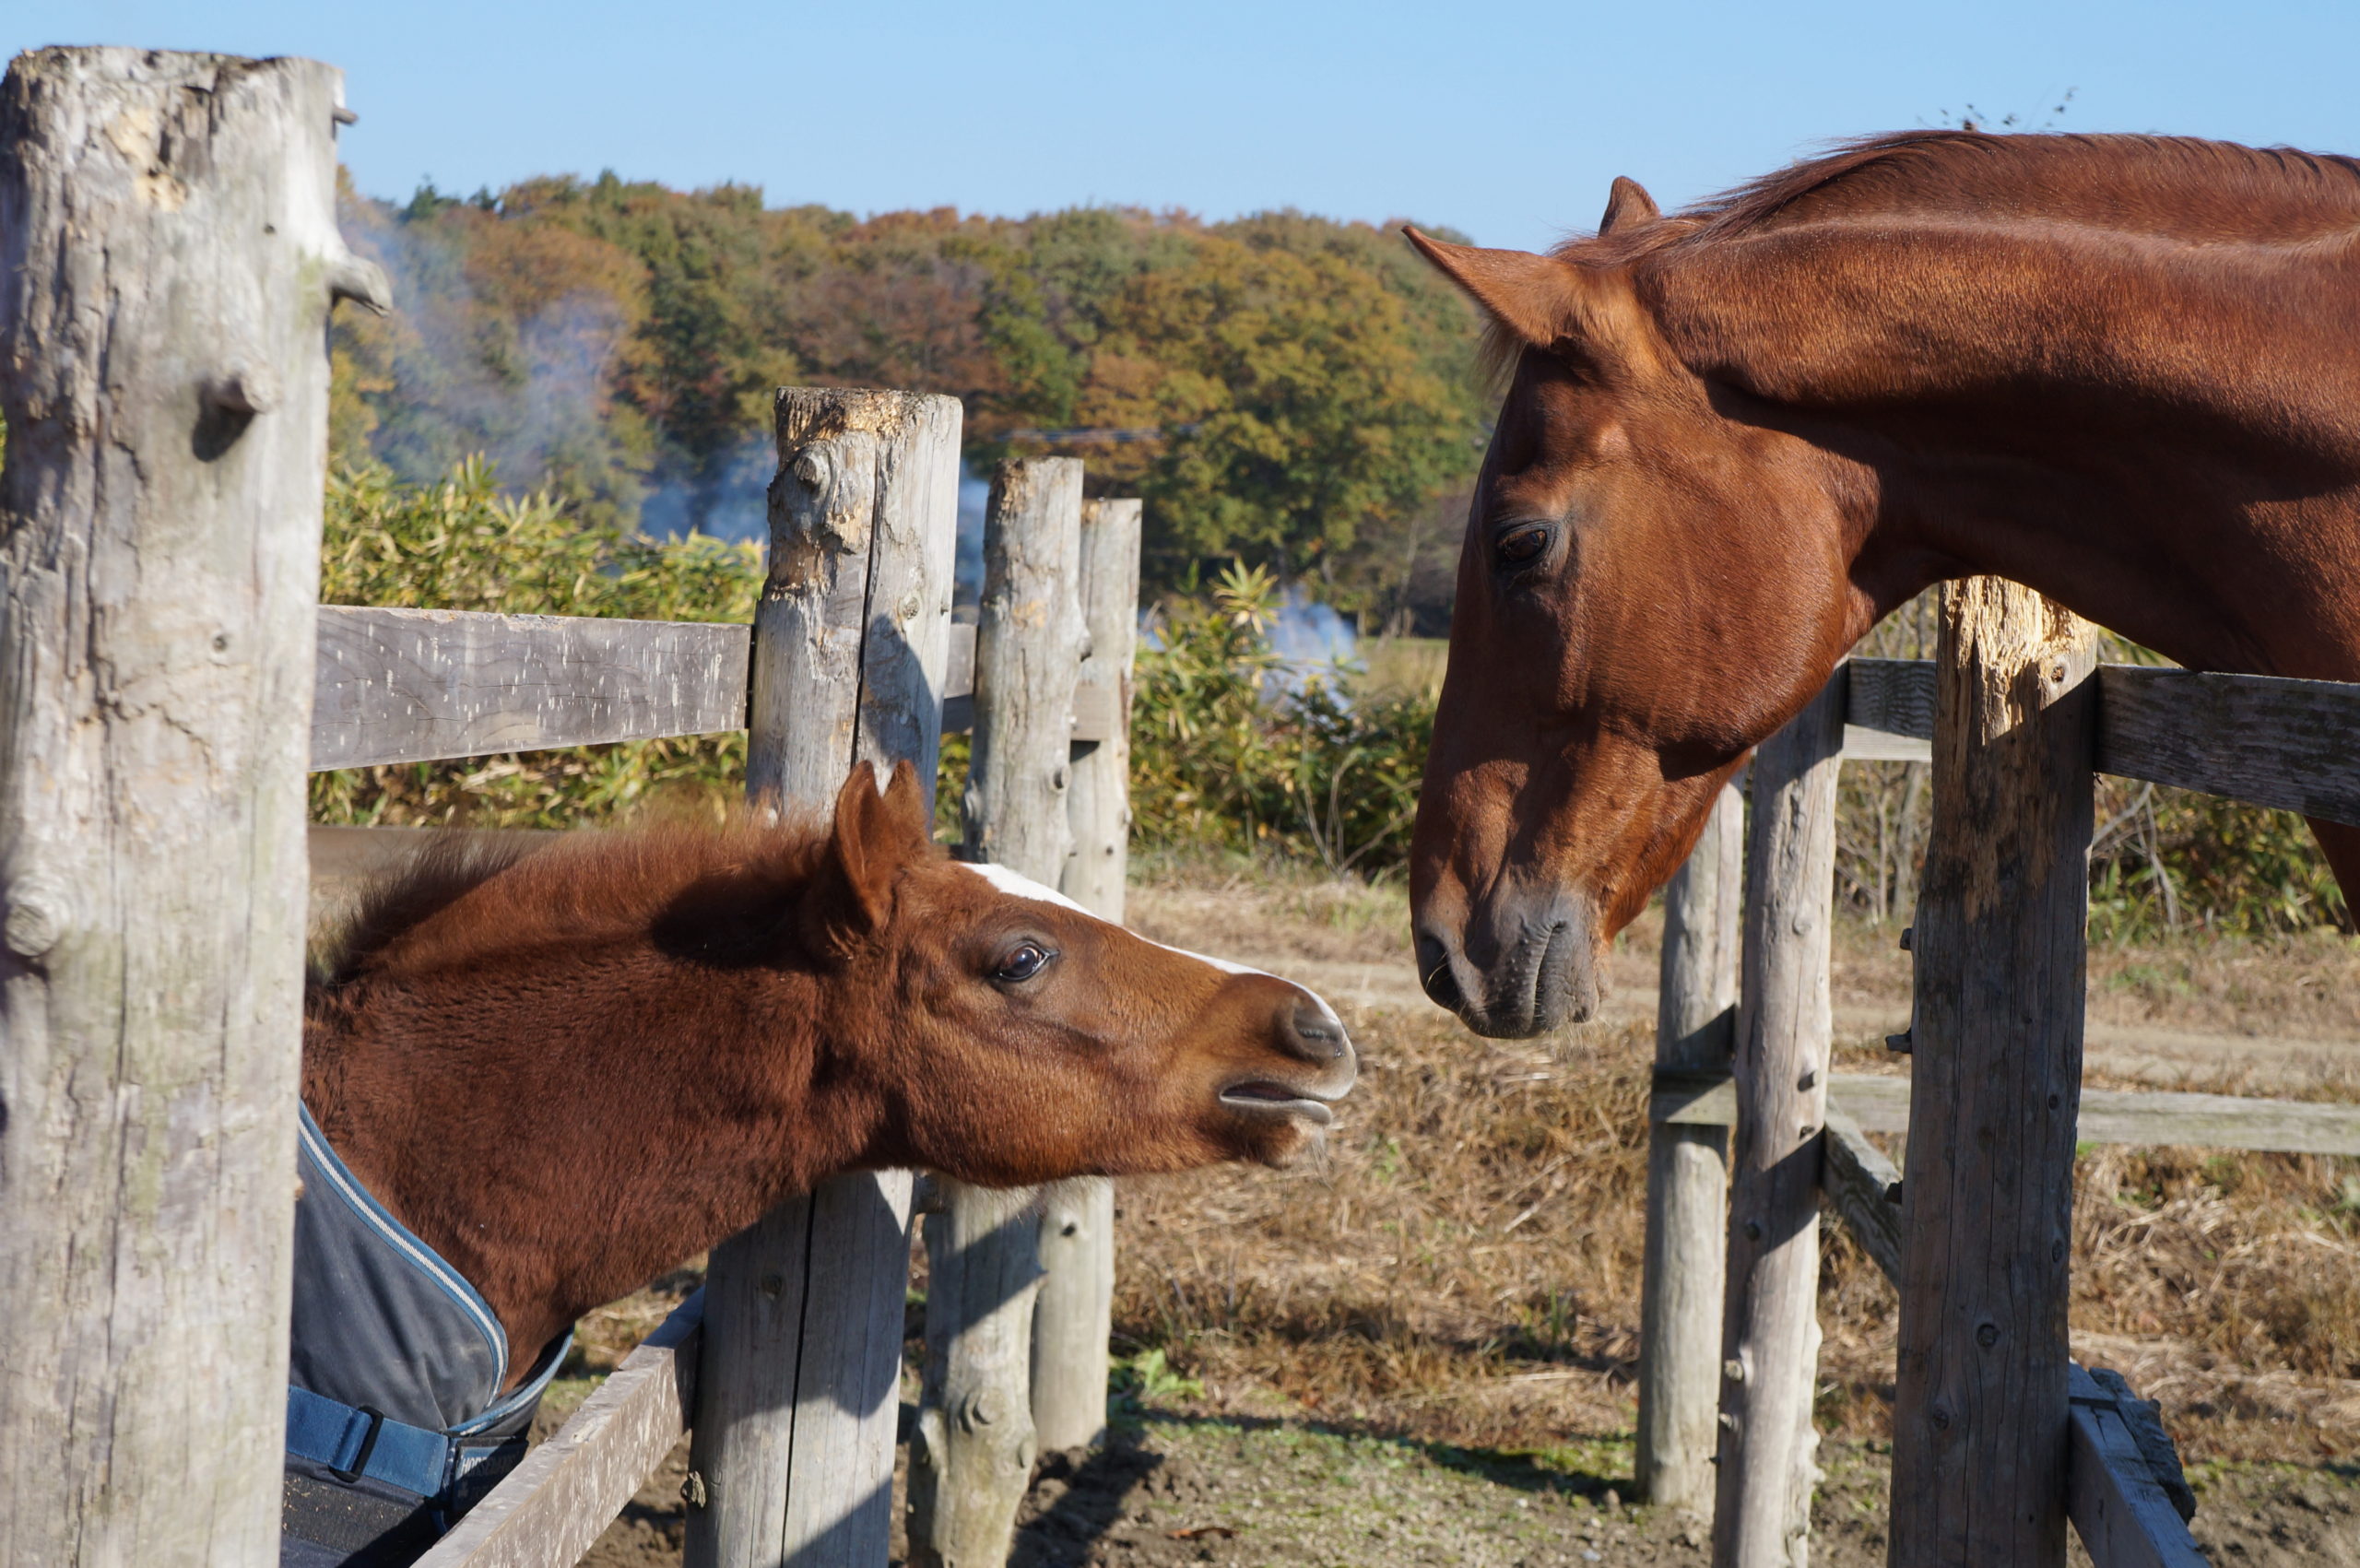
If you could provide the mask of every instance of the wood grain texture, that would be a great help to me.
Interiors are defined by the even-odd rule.
[[[1729,1138],[1725,1127],[1658,1120],[1649,1131],[1635,1478],[1638,1493],[1655,1504],[1702,1514],[1712,1507],[1720,1380],[1721,1312],[1726,1255]],[[1666,888],[1656,1055],[1658,1073],[1726,1075],[1732,1048],[1739,984],[1745,801],[1732,784],[1724,788],[1693,853]]]
[[[961,407],[953,398],[860,389],[783,389],[776,407],[780,470],[771,488],[771,572],[756,614],[747,786],[754,800],[825,808],[855,761],[912,760],[931,793],[948,665]],[[707,1281],[707,1315],[691,1461],[708,1502],[690,1510],[685,1562],[692,1568],[879,1567],[888,1560],[903,1299],[907,1271],[910,1177],[903,1172],[835,1178],[714,1250]]]
[[[1038,1444],[1032,1409],[1032,1313],[1042,1272],[1035,1195],[988,1191],[945,1177],[938,1181],[944,1208],[925,1224],[930,1271],[926,1359],[908,1481],[909,1550],[915,1568],[978,1568],[1005,1562]],[[1064,878],[1075,839],[1068,804],[1072,772],[1070,715],[1087,633],[1080,603],[1081,465],[1077,459],[1009,459],[996,472],[985,521],[985,577],[976,645],[975,731],[963,808],[965,859],[999,864],[1053,888]]]
[[[2103,772],[2236,798],[2342,823],[2360,823],[2360,684],[2199,673],[2110,665],[2100,670],[2095,766]]]
[[[1829,1208],[1844,1221],[1855,1240],[1889,1279],[1898,1284],[1901,1275],[1901,1175],[1890,1160],[1863,1136],[1863,1129],[1837,1105],[1831,1105],[1823,1139],[1821,1189]],[[1835,1097],[1840,1101],[1841,1079],[1837,1081]]]
[[[1078,671],[1068,809],[1075,842],[1060,890],[1092,912],[1119,924],[1124,918],[1130,819],[1128,724],[1136,654],[1142,507],[1138,500],[1085,501],[1080,525],[1080,597],[1087,647]],[[1104,1437],[1115,1269],[1113,1185],[1104,1179],[1085,1178],[1054,1187],[1044,1196],[1038,1255],[1044,1273],[1033,1316],[1032,1399],[1037,1442],[1044,1450],[1068,1450],[1096,1444]],[[1093,699],[1106,705],[1109,719],[1096,738],[1081,735],[1081,709]]]
[[[2027,589],[1979,577],[1946,587],[1941,617],[1932,821],[1913,940],[1916,977],[1894,1460],[1893,1562],[1916,1565],[2060,1565],[2065,1562],[2066,1318],[2076,1103],[2081,1079],[2087,848],[2091,832],[2095,642],[2086,624]]]
[[[1808,1560],[1809,1501],[1817,1477],[1812,1408],[1819,1335],[1817,1318],[1819,1133],[1824,1123],[1831,1030],[1828,964],[1834,870],[1835,793],[1846,710],[1846,671],[1840,669],[1801,713],[1760,748],[1752,766],[1742,949],[1742,991],[1734,1060],[1738,1103],[1723,1320],[1724,1371],[1713,1554],[1715,1568],[1800,1568]]]
[[[2070,1451],[2066,1468],[2070,1516],[2095,1568],[2203,1568],[2210,1561],[2197,1546],[2140,1442],[2115,1393],[2099,1385],[2083,1368],[2070,1367]]]
[[[572,1568],[678,1441],[695,1407],[695,1382],[702,1345],[702,1291],[691,1295],[641,1343],[556,1432],[542,1443],[446,1536],[417,1562],[417,1568]]]
[[[1884,736],[1929,741],[1934,735],[1936,699],[1935,667],[1932,661],[1856,658],[1847,661],[1847,690],[1846,719],[1847,726]]]
[[[746,723],[749,630],[748,626],[324,606],[320,612],[311,754],[313,771],[743,729]]]
[[[303,947],[304,784],[327,413],[326,318],[336,293],[384,293],[384,278],[346,253],[336,229],[334,128],[341,74],[314,61],[78,47],[19,54],[0,87],[0,407],[9,441],[0,498],[0,860],[6,898],[0,984],[0,1562],[56,1565],[271,1562],[277,1552]]]

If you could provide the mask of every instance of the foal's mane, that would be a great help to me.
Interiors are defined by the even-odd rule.
[[[431,961],[443,963],[565,939],[643,934],[661,924],[673,940],[702,943],[749,935],[741,915],[753,903],[782,907],[817,871],[829,837],[824,817],[766,823],[740,817],[718,827],[679,824],[565,835],[545,844],[522,835],[438,834],[405,865],[367,887],[339,927],[314,950],[310,988],[315,998],[368,975],[402,968],[405,941],[431,924]]]

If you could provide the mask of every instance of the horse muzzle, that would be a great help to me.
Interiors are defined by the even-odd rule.
[[[1457,924],[1433,912],[1422,912],[1416,928],[1416,952],[1422,984],[1431,998],[1479,1033],[1496,1038],[1528,1038],[1594,1016],[1601,993],[1596,949],[1597,913],[1588,897],[1559,887],[1504,888]]]

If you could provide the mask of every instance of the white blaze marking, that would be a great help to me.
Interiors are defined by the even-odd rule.
[[[997,864],[956,862],[1009,896],[1049,902],[1103,924],[1113,925],[1060,892]],[[1206,964],[1224,973],[1263,976],[1289,984],[1316,1003],[1328,1019],[1340,1026],[1340,1020],[1325,998],[1300,984],[1266,971],[1212,956],[1156,942],[1117,926],[1145,943]]]

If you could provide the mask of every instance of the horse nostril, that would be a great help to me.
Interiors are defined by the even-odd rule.
[[[1332,1061],[1348,1054],[1351,1048],[1349,1039],[1340,1023],[1324,1010],[1307,1002],[1298,1002],[1288,1020],[1288,1032],[1298,1054],[1310,1060],[1320,1062]]]
[[[1429,933],[1419,936],[1416,945],[1417,960],[1422,984],[1432,1001],[1455,1013],[1462,1008],[1463,996],[1451,963],[1449,949],[1438,936]]]

